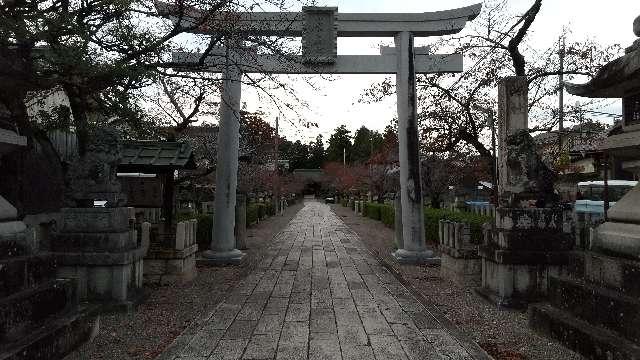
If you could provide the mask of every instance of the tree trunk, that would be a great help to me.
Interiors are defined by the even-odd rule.
[[[80,156],[83,156],[86,152],[89,134],[88,125],[89,127],[87,114],[88,108],[87,100],[81,89],[71,84],[64,84],[63,87],[69,101],[73,117],[77,140],[78,146],[78,152]]]
[[[536,0],[529,9],[523,16],[523,24],[514,37],[509,42],[507,47],[514,67],[515,75],[518,76],[526,76],[526,62],[524,57],[520,51],[519,46],[527,34],[530,28],[541,8],[542,0]]]

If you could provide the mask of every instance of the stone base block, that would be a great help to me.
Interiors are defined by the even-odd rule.
[[[216,266],[235,265],[239,265],[245,260],[246,254],[236,249],[226,252],[217,252],[210,250],[206,251],[202,253],[202,257],[196,259],[196,263],[200,266]]]
[[[132,254],[116,256],[119,260],[132,260],[124,262],[91,261],[95,260],[105,260],[104,256],[94,259],[91,254],[84,254],[88,256],[81,262],[82,254],[73,254],[57,253],[58,265],[57,276],[61,278],[77,278],[79,296],[82,301],[95,301],[103,304],[108,308],[128,310],[142,299],[143,271],[143,262],[142,253],[133,250]]]
[[[5,237],[14,236],[18,234],[22,234],[26,229],[26,225],[21,221],[5,221],[0,223],[0,237]]]
[[[615,222],[607,222],[597,227],[591,240],[591,249],[619,256],[636,259],[640,259],[640,225],[636,224],[621,223]]]
[[[44,325],[38,328],[14,342],[8,343],[4,343],[0,352],[0,360],[42,360],[61,359],[77,348],[83,343],[91,340],[98,333],[99,323],[99,319],[96,306],[85,306],[80,307],[78,311],[49,319]]]
[[[144,283],[164,285],[173,284],[177,283],[182,284],[192,281],[196,274],[196,253],[198,246],[194,244],[188,248],[180,251],[150,251],[144,262]]]
[[[551,277],[549,287],[549,304],[555,308],[587,322],[594,326],[611,330],[630,341],[640,344],[640,327],[638,327],[638,318],[640,314],[640,299],[622,294],[616,291],[598,286],[587,282],[566,277],[562,278]]]
[[[132,218],[133,208],[123,207],[117,208],[65,208],[61,209],[62,214],[60,228],[61,233],[98,233],[125,232],[129,230],[130,226],[130,219]]]
[[[392,254],[393,256],[399,264],[427,265],[440,265],[441,259],[433,256],[433,252],[429,250],[421,251],[423,252],[408,251],[403,249],[399,249]]]
[[[601,287],[611,289],[626,295],[640,299],[640,268],[640,261],[619,258],[602,254],[595,252],[587,252],[584,256],[584,278],[588,281]]]
[[[525,308],[529,303],[538,301],[545,297],[547,292],[549,277],[561,275],[565,270],[562,266],[558,265],[541,264],[537,265],[523,264],[507,264],[494,262],[487,259],[482,259],[482,283],[481,288],[477,290],[479,294],[499,306],[513,308]]]
[[[480,258],[456,258],[443,253],[441,259],[440,273],[443,278],[451,281],[461,286],[466,286],[470,285],[475,287],[481,285],[482,275],[482,262]]]
[[[640,348],[639,344],[628,341],[614,332],[599,327],[595,327],[585,321],[576,318],[565,312],[546,304],[536,304],[529,307],[529,326],[539,333],[557,340],[567,347],[591,359],[598,360],[635,360],[640,359]]]

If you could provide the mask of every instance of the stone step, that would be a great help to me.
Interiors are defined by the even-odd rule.
[[[604,287],[610,288],[636,298],[640,298],[640,268],[640,261],[620,258],[607,255],[595,252],[586,252],[584,257],[585,269],[585,279],[591,283]]]
[[[94,305],[82,305],[75,311],[62,314],[49,318],[44,325],[33,329],[27,334],[13,342],[0,342],[0,360],[57,360],[61,359],[97,334],[99,324],[98,307]]]
[[[551,305],[558,309],[566,311],[576,317],[588,322],[594,326],[606,328],[615,332],[633,342],[640,343],[640,299],[629,296],[579,280],[566,278],[550,277],[548,294]]]
[[[16,257],[0,260],[0,298],[6,297],[25,289],[34,287],[41,283],[51,280],[55,277],[56,271],[56,264],[53,256],[44,254],[46,255],[28,256],[24,256]]]
[[[52,280],[41,284],[35,288],[24,290],[0,300],[0,342],[13,341],[28,334],[32,328],[40,326],[50,317],[70,310],[77,306],[78,302],[76,288],[76,283],[72,280]]]
[[[566,312],[553,307],[548,304],[537,304],[529,307],[529,326],[538,332],[546,336],[557,340],[567,347],[589,359],[596,360],[640,360],[640,346],[623,338],[616,333],[609,330],[594,326],[587,322],[577,318]]]

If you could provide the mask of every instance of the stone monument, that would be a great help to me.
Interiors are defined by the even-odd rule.
[[[610,209],[605,223],[592,230],[589,249],[585,253],[580,271],[570,276],[554,276],[550,278],[549,303],[532,306],[529,310],[529,324],[536,330],[558,340],[567,346],[591,359],[640,359],[640,330],[638,326],[640,319],[640,184],[628,193]],[[624,170],[640,176],[640,39],[627,49],[625,55],[605,65],[590,82],[582,85],[566,84],[567,91],[574,95],[593,98],[623,98],[623,118],[621,131],[611,134],[600,147],[609,156],[615,156]],[[640,16],[634,22],[634,33],[640,38]]]
[[[482,258],[482,285],[478,292],[500,306],[511,307],[524,307],[530,302],[543,298],[546,294],[549,275],[565,272],[564,265],[569,263],[572,255],[571,250],[573,244],[569,216],[557,203],[558,197],[554,195],[553,184],[554,174],[540,159],[528,129],[528,86],[526,77],[509,77],[502,80],[499,85],[499,153],[498,160],[499,174],[498,189],[499,195],[494,227],[487,233],[478,253]]]
[[[148,248],[148,238],[135,228],[135,216],[133,208],[123,207],[126,197],[121,191],[120,184],[116,178],[117,166],[121,156],[118,133],[110,129],[96,129],[91,132],[86,153],[80,156],[72,163],[67,175],[67,202],[70,207],[62,208],[60,223],[50,242],[50,250],[59,265],[57,271],[59,277],[76,279],[79,285],[78,292],[81,299],[98,302],[108,306],[129,309],[142,295],[143,258]],[[106,201],[105,207],[94,207],[94,201]]]
[[[77,296],[77,283],[68,279],[59,279],[55,277],[57,265],[54,256],[40,251],[33,229],[28,229],[22,221],[18,220],[18,212],[12,204],[0,195],[0,320],[0,359],[26,359],[39,360],[60,359],[84,342],[97,332],[98,323],[95,306],[79,303]],[[27,137],[19,136],[15,131],[0,128],[0,157],[27,145]]]

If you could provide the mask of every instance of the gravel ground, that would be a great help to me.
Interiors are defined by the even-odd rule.
[[[261,251],[272,239],[293,217],[302,207],[302,201],[286,210],[285,216],[272,217],[248,229],[248,241],[247,260],[243,265],[220,268],[199,267],[197,277],[192,283],[179,286],[161,286],[145,287],[146,301],[137,307],[134,312],[102,315],[100,319],[100,329],[96,338],[65,358],[65,360],[106,360],[153,359],[159,354],[184,330],[196,319],[209,312],[224,299],[228,289],[236,284],[261,260]]]
[[[527,327],[527,312],[519,311],[501,310],[474,293],[472,288],[464,288],[441,278],[439,267],[432,267],[401,265],[395,263],[391,254],[394,250],[393,243],[393,231],[377,221],[355,215],[350,209],[337,205],[331,205],[333,209],[351,229],[359,235],[365,245],[374,253],[393,265],[427,300],[433,304],[466,335],[476,341],[480,346],[497,360],[510,360],[519,359],[541,360],[560,359],[564,360],[583,359],[582,357],[551,340],[541,337]]]

